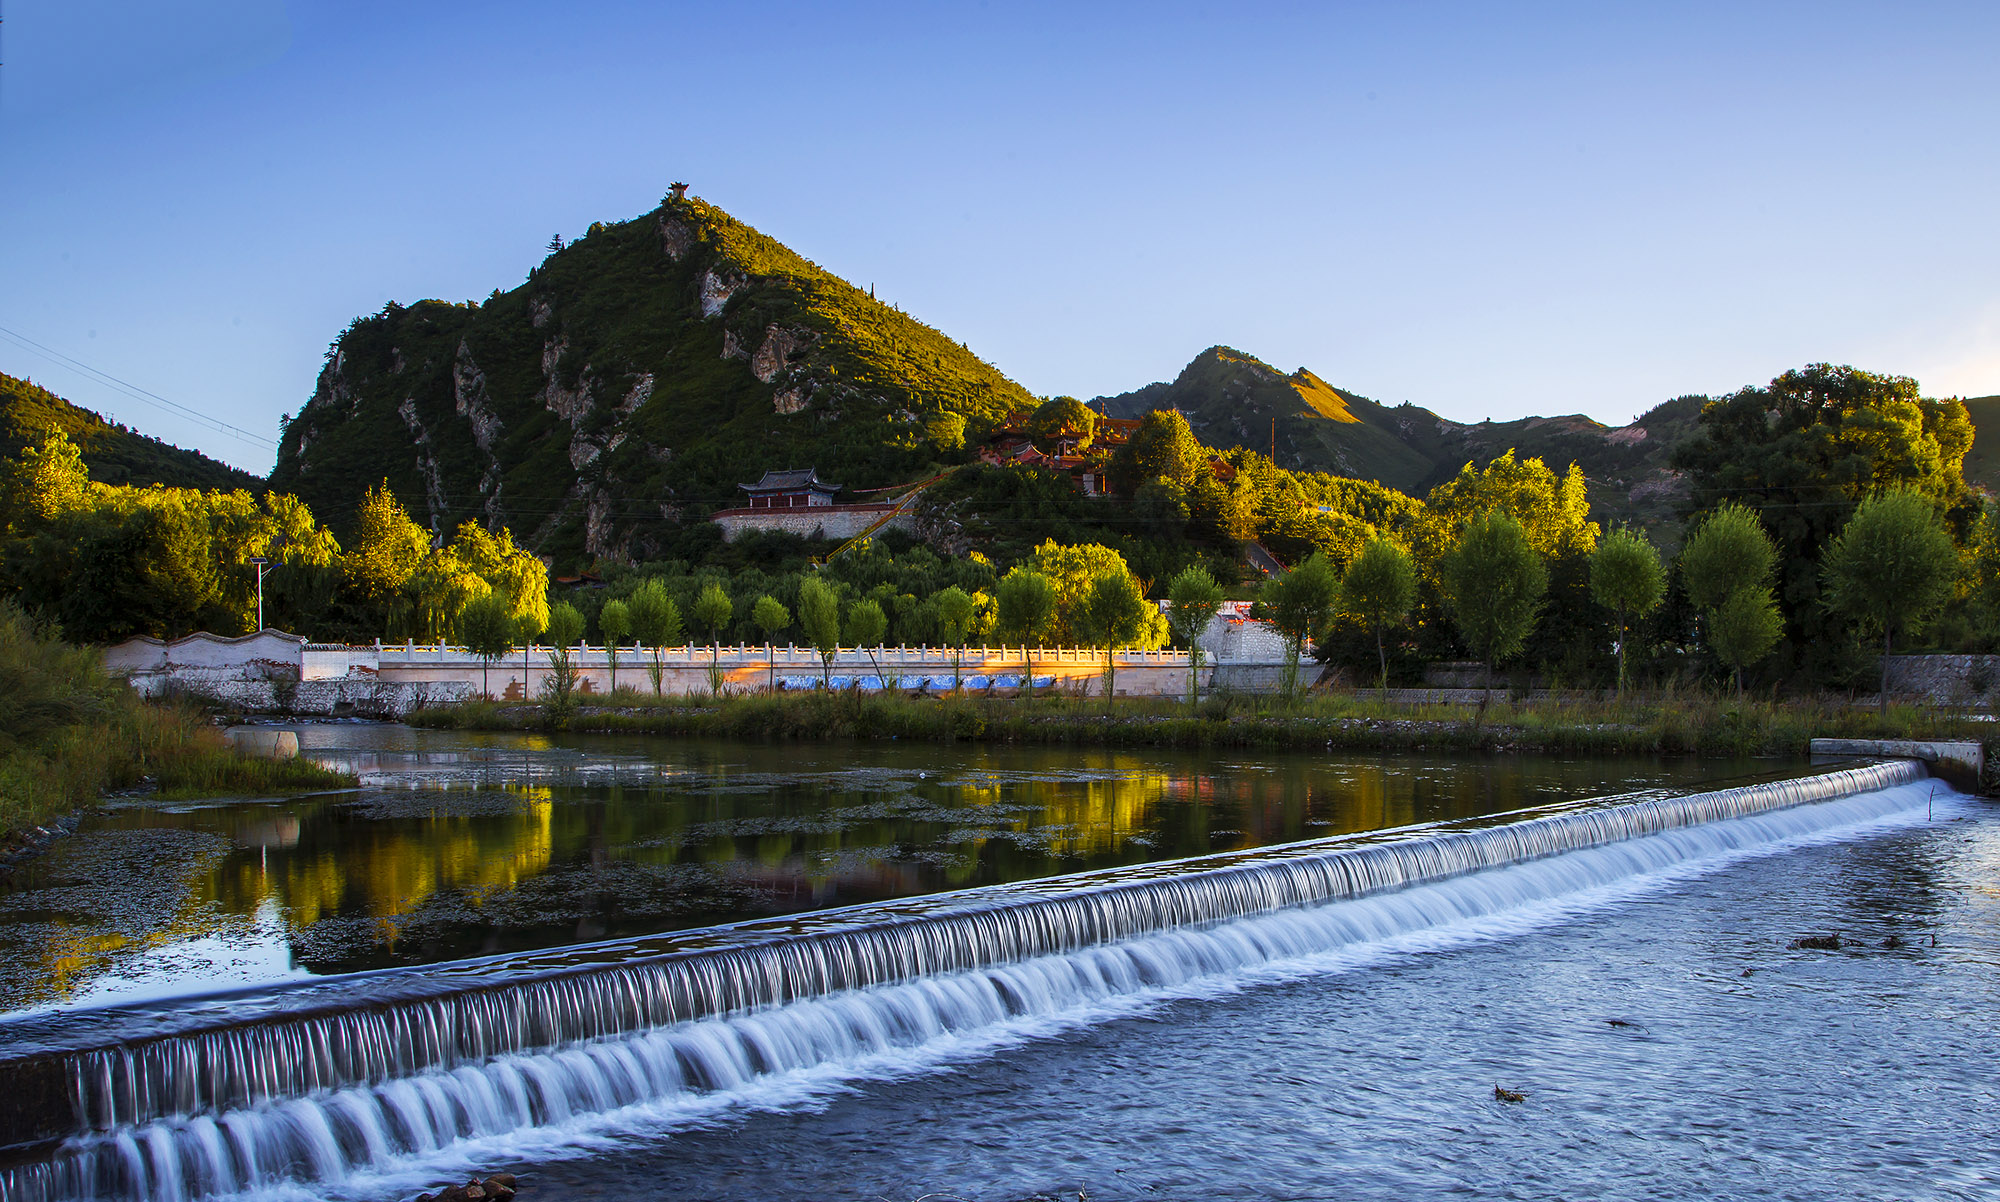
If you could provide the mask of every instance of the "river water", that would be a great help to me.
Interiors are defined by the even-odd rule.
[[[230,1182],[221,1194],[266,1199],[402,1199],[469,1172],[516,1171],[531,1198],[857,1199],[1568,1198],[2000,1198],[2000,825],[1991,806],[1918,781],[1777,809],[1717,803],[1720,818],[1593,841],[1599,807],[1500,824],[1445,821],[1604,794],[1669,795],[1769,776],[1782,765],[1114,754],[1005,749],[731,747],[437,735],[376,726],[306,729],[313,753],[363,771],[358,792],[285,802],[116,806],[5,895],[14,958],[29,954],[73,873],[154,864],[154,879],[104,907],[174,916],[126,943],[82,949],[64,1009],[322,973],[677,929],[696,945],[729,945],[705,923],[995,884],[924,919],[999,937],[1006,908],[1078,887],[1094,913],[1188,917],[1145,933],[628,1030],[548,1050],[502,1051],[412,1075],[334,1084],[222,1110],[168,1101],[65,1147],[68,1176],[0,1175],[0,1198],[81,1198],[80,1180]],[[1266,911],[1201,862],[1031,886],[1004,883],[1417,822],[1446,824],[1386,841],[1329,841],[1276,858],[1392,855],[1408,884]],[[88,1033],[15,963],[18,1033]],[[624,1007],[616,982],[543,989],[563,1015]],[[1515,826],[1574,833],[1474,865]],[[621,861],[667,876],[649,909],[620,902],[643,879]],[[800,939],[842,938],[840,913],[793,921]],[[376,1031],[365,1016],[305,1020],[326,1034]],[[80,932],[137,920],[64,910]],[[170,1029],[143,1006],[121,1012],[133,1032]],[[169,1002],[232,1023],[234,1002]],[[194,838],[210,840],[196,867],[166,872]],[[405,973],[356,979],[393,996]],[[174,1052],[148,1071],[180,1073],[194,1062]],[[1060,934],[1051,917],[1011,928]],[[162,1183],[137,1196],[185,1196]]]
[[[360,775],[360,790],[296,798],[163,803],[143,798],[117,802],[0,887],[0,1014],[149,999],[304,977],[546,947],[1445,819],[1605,794],[1694,788],[1782,771],[1781,762],[1143,752],[896,743],[789,745],[447,732],[356,722],[296,726],[305,754]]]
[[[1378,944],[1042,1027],[1004,1046],[775,1099],[772,1107],[692,1119],[668,1137],[618,1140],[586,1157],[528,1164],[523,1175],[548,1196],[569,1199],[1078,1199],[1991,1199],[2000,1196],[2000,827],[1988,805],[1964,803],[1892,823],[1627,881]],[[1798,937],[1839,932],[1841,950],[1791,949]],[[1495,1100],[1495,1085],[1523,1094],[1520,1103]]]

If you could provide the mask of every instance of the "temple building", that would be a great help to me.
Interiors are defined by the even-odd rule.
[[[767,470],[759,481],[737,486],[749,495],[742,509],[782,509],[832,506],[839,486],[819,480],[815,468],[799,470]]]

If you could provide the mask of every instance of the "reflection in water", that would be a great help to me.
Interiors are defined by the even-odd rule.
[[[299,727],[306,754],[361,775],[361,790],[294,799],[173,804],[118,802],[0,890],[0,1011],[197,992],[294,975],[348,971],[548,946],[1507,810],[1586,796],[1691,786],[1784,767],[1769,763],[1264,755],[878,744],[826,746],[696,744],[655,739],[462,734],[360,724]]]

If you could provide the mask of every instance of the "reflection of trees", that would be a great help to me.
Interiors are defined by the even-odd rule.
[[[504,757],[510,784],[471,791],[393,791],[291,802],[112,812],[99,828],[227,835],[234,849],[174,862],[171,885],[137,931],[88,913],[38,915],[35,940],[20,939],[16,965],[0,971],[0,1004],[32,987],[35,1000],[59,1001],[149,949],[228,932],[254,936],[267,905],[295,935],[335,918],[349,924],[293,941],[294,955],[320,966],[335,932],[341,965],[466,954],[489,944],[570,937],[533,916],[561,908],[628,934],[781,909],[803,909],[1478,814],[1665,782],[1670,774],[1620,761],[1562,763],[1521,757],[1450,758],[1111,752],[1062,748],[868,749],[802,754],[795,749],[714,748],[670,766],[652,749],[658,775],[623,785],[531,785],[552,772],[548,754],[574,764],[579,751],[536,738],[453,743],[441,753],[495,766]],[[1930,882],[1907,881],[1885,895],[1925,893]]]

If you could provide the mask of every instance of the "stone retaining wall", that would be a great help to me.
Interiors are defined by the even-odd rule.
[[[455,704],[474,696],[477,688],[467,682],[388,682],[360,677],[337,680],[304,681],[249,679],[224,671],[178,670],[134,675],[129,682],[142,697],[154,698],[175,693],[222,707],[252,713],[281,714],[298,716],[400,718],[418,708]]]
[[[2000,656],[1932,654],[1888,656],[1888,687],[1892,696],[1913,697],[1941,705],[1993,707],[2000,703]]]

